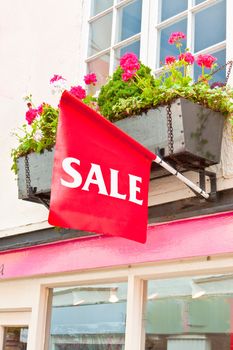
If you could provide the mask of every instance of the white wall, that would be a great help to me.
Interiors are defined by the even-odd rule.
[[[26,109],[26,105],[22,97],[30,93],[34,96],[35,104],[39,104],[43,101],[52,101],[49,85],[49,81],[53,74],[60,74],[72,83],[76,84],[81,81],[84,73],[83,52],[81,45],[82,29],[82,23],[83,19],[82,12],[84,0],[42,0],[38,1],[26,0],[8,0],[0,2],[0,120],[1,124],[0,133],[0,236],[11,232],[6,229],[29,224],[33,223],[42,222],[46,225],[47,217],[47,209],[40,205],[26,202],[17,199],[17,187],[15,176],[11,170],[12,161],[10,155],[11,149],[17,145],[17,139],[11,135],[14,130],[21,126],[24,121]],[[21,231],[26,231],[22,226]]]
[[[27,94],[32,93],[36,105],[44,101],[53,102],[48,82],[53,74],[60,74],[73,84],[82,83],[82,79],[85,72],[85,47],[87,40],[87,29],[85,12],[90,0],[9,0],[5,1],[1,0],[0,5],[0,121],[0,232],[0,237],[32,230],[47,227],[47,210],[41,205],[23,201],[17,199],[17,185],[14,173],[10,170],[12,162],[10,155],[11,149],[17,146],[17,140],[11,133],[23,124],[25,116],[26,105],[22,98]],[[171,177],[150,182],[149,206],[175,200],[195,195],[191,191],[175,178]],[[224,141],[221,165],[217,167],[218,177],[218,189],[233,188],[233,145],[231,141],[231,131],[229,127],[224,131],[227,136]],[[233,4],[232,0],[227,0],[227,53],[228,59],[233,59],[233,47],[232,42],[233,34],[231,16]],[[190,174],[192,181],[197,182],[196,174]]]

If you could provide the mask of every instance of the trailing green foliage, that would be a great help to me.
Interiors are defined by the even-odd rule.
[[[228,86],[218,86],[212,89],[208,83],[210,76],[206,74],[205,79],[193,84],[190,77],[187,73],[188,65],[182,61],[178,61],[163,70],[158,77],[154,78],[151,74],[150,69],[142,64],[136,75],[130,81],[124,82],[122,79],[122,69],[119,67],[107,84],[102,87],[97,101],[100,109],[100,113],[111,121],[119,120],[132,115],[140,114],[148,110],[171,102],[177,98],[182,97],[216,111],[220,112],[226,115],[233,113],[233,89]]]
[[[17,159],[21,156],[34,152],[39,153],[46,149],[51,149],[55,144],[56,138],[56,134],[58,119],[58,110],[48,104],[44,104],[42,112],[39,118],[34,120],[30,127],[28,125],[24,124],[20,130],[19,128],[19,133],[15,134],[18,139],[19,143],[18,147],[12,150],[11,154],[13,161],[12,170],[17,174]]]
[[[135,85],[135,81],[130,81],[126,82],[122,80],[122,71],[121,67],[118,67],[111,78],[106,85],[102,86],[97,101],[101,114],[107,118],[112,121],[120,119],[117,110],[113,110],[113,107],[117,108],[119,102],[122,108],[125,102],[129,105],[131,114],[137,114],[137,109],[138,101],[142,101],[144,103],[150,104],[151,100],[152,92],[155,86],[155,80],[151,73],[151,69],[142,64],[137,72],[137,76],[133,79],[138,81]],[[129,116],[128,109],[124,109],[121,113],[122,118]],[[141,105],[140,109],[144,108]]]

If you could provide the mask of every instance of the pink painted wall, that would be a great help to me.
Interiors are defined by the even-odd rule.
[[[106,236],[99,236],[83,238],[79,238],[66,241],[0,253],[0,278],[3,279],[68,272],[76,271],[86,269],[100,268],[117,266],[140,263],[162,261],[174,259],[179,259],[227,253],[233,253],[233,212],[228,212],[199,218],[195,218],[162,224],[149,226],[148,229],[148,236],[146,244],[141,244],[121,238]]]

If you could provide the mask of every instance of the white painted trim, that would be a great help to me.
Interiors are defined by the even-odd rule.
[[[141,344],[142,324],[142,320],[143,316],[142,312],[143,308],[143,287],[144,283],[143,280],[130,275],[128,281],[127,305],[127,313],[126,320],[127,318],[126,326],[125,349],[141,350]]]
[[[45,341],[46,337],[46,324],[47,310],[49,293],[49,289],[42,286],[38,285],[37,291],[34,295],[35,299],[32,311],[31,317],[31,321],[29,329],[28,338],[28,345],[27,350],[44,350]]]
[[[0,312],[0,326],[3,327],[10,327],[8,326],[16,327],[20,326],[25,327],[23,326],[28,326],[30,323],[31,312],[22,311],[20,312],[14,309],[10,310],[12,311],[5,312],[1,312],[1,309]]]
[[[231,0],[226,0],[226,61],[233,60],[233,25],[232,21],[233,5],[233,1]],[[231,75],[229,79],[228,83],[233,86],[233,72],[231,72]]]
[[[142,1],[142,6],[141,25],[141,37],[138,38],[142,39],[140,41],[140,59],[144,64],[148,65],[148,57],[149,43],[148,39],[149,37],[150,17],[149,15],[150,11],[150,3],[151,2],[143,0],[145,1]]]
[[[96,20],[97,20],[106,15],[110,13],[111,13],[112,9],[113,11],[113,6],[110,7],[102,12],[101,12],[94,16],[90,17],[88,21],[89,23],[89,24]]]
[[[0,236],[1,238],[15,235],[19,234],[23,234],[29,232],[45,229],[52,228],[54,227],[50,225],[47,220],[44,221],[35,223],[31,223],[27,225],[24,225],[15,227],[11,227],[0,230]]]
[[[4,327],[2,326],[0,326],[0,349],[3,349],[4,341]]]

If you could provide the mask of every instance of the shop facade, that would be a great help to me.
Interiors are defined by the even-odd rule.
[[[20,204],[16,193],[16,183],[6,175],[9,169],[4,170],[3,185],[15,189],[4,195],[1,235],[0,270],[0,349],[55,350],[187,350],[233,350],[233,166],[231,128],[225,124],[221,163],[212,169],[217,175],[217,196],[215,201],[208,203],[194,196],[192,192],[172,176],[151,179],[149,194],[149,221],[147,242],[142,244],[115,237],[73,232],[59,232],[47,225],[47,210],[39,205],[28,202]],[[65,3],[58,6],[58,17],[53,23],[44,15],[40,30],[32,29],[31,36],[38,38],[40,48],[44,42],[47,52],[52,41],[53,55],[44,62],[42,53],[33,51],[31,71],[22,83],[25,88],[30,80],[35,94],[43,94],[42,81],[55,69],[70,78],[74,74],[81,79],[84,71],[96,71],[101,85],[108,74],[112,72],[121,55],[130,50],[134,52],[154,70],[159,69],[159,62],[166,54],[165,38],[169,31],[181,30],[187,33],[187,45],[197,52],[216,54],[221,65],[233,57],[233,30],[231,22],[232,4],[230,0],[182,1],[181,7],[169,6],[169,1],[139,0],[71,2],[68,9]],[[44,13],[54,14],[54,5],[42,2]],[[194,182],[198,183],[198,175],[191,171],[186,175]],[[27,10],[32,24],[34,10],[28,2]],[[51,41],[44,38],[51,23]],[[223,67],[217,78],[221,79],[226,72]],[[8,108],[7,97],[2,97],[3,104]],[[13,108],[11,114],[20,112]],[[207,191],[210,179],[206,179]],[[204,27],[208,19],[209,28]],[[10,163],[8,154],[6,164]],[[212,35],[214,26],[216,35]],[[103,37],[103,26],[106,33]],[[20,7],[18,11],[24,15]]]

